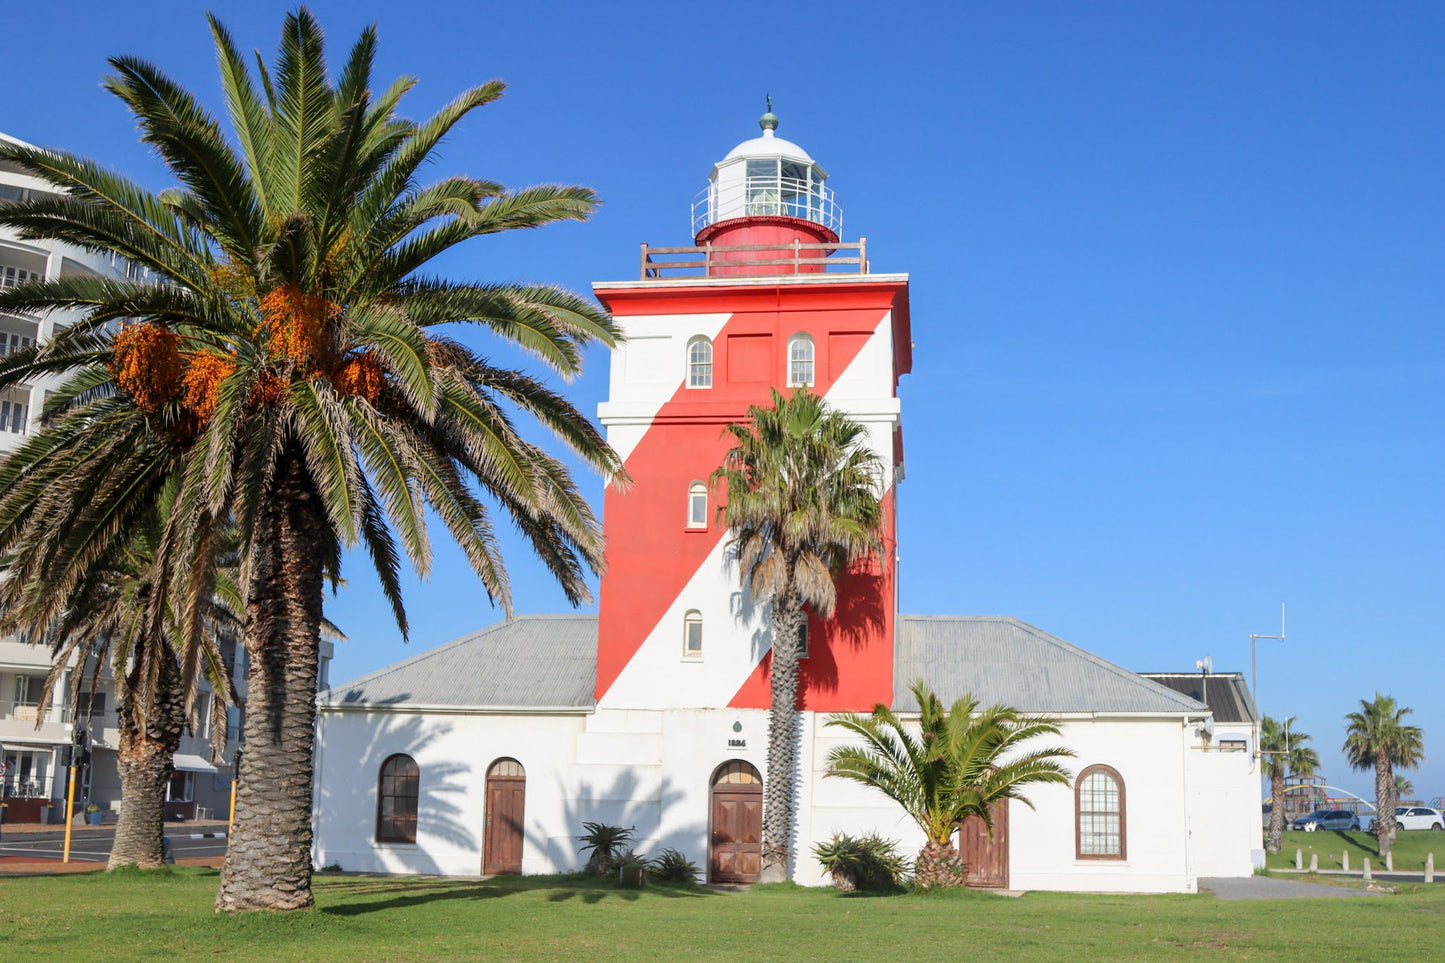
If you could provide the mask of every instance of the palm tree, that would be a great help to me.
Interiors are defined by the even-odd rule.
[[[1281,722],[1266,715],[1261,722],[1261,751],[1264,771],[1271,783],[1271,808],[1267,850],[1272,853],[1278,853],[1282,846],[1287,817],[1285,780],[1287,775],[1313,775],[1320,765],[1317,751],[1304,745],[1312,738],[1295,726],[1295,717],[1290,717]]]
[[[1053,719],[1027,715],[1001,704],[982,709],[970,694],[957,699],[948,709],[921,679],[909,686],[919,707],[918,735],[888,707],[879,704],[869,716],[848,713],[827,722],[859,736],[862,744],[839,745],[829,752],[827,776],[849,779],[877,789],[899,804],[924,832],[927,840],[915,864],[915,880],[921,887],[961,884],[964,868],[952,841],[959,822],[970,815],[982,818],[992,831],[991,804],[1000,799],[1018,800],[1033,808],[1023,791],[1028,785],[1068,783],[1071,777],[1058,760],[1074,756],[1066,747],[1027,748],[1026,743],[1044,735],[1059,735],[1059,726]]]
[[[1374,770],[1376,790],[1376,813],[1375,828],[1380,856],[1389,854],[1396,832],[1395,808],[1396,803],[1394,767],[1414,768],[1424,760],[1423,733],[1419,727],[1405,724],[1403,720],[1413,710],[1398,706],[1394,698],[1377,692],[1374,700],[1360,700],[1360,710],[1347,715],[1347,735],[1343,750],[1351,767],[1360,771]]]
[[[166,580],[148,602],[148,620],[177,598],[183,626],[194,623],[207,518],[233,518],[240,544],[250,676],[235,825],[216,905],[221,911],[309,907],[314,710],[324,583],[338,578],[344,548],[367,549],[404,637],[408,629],[400,591],[401,555],[425,575],[431,555],[425,519],[429,507],[463,548],[490,601],[511,613],[511,587],[494,530],[497,505],[528,541],[574,604],[591,598],[586,578],[601,565],[601,528],[562,460],[522,436],[516,417],[533,418],[609,480],[623,478],[618,458],[586,416],[536,377],[491,363],[438,327],[468,321],[537,357],[565,378],[579,375],[586,345],[616,342],[616,327],[594,303],[549,285],[450,282],[425,273],[433,259],[471,237],[589,217],[597,198],[586,187],[542,186],[510,191],[492,181],[456,175],[427,186],[417,179],[442,139],[463,117],[503,94],[497,80],[466,91],[424,123],[405,119],[397,110],[413,79],[374,85],[375,28],[365,30],[331,81],[320,26],[305,8],[286,17],[274,68],[256,58],[255,75],[222,24],[211,20],[233,140],[192,95],[147,61],[119,56],[105,85],[134,113],[144,139],[167,164],[178,185],[157,195],[93,162],[60,152],[5,144],[0,157],[60,192],[0,209],[0,223],[27,237],[46,237],[121,256],[148,274],[127,282],[69,275],[0,293],[0,307],[35,311],[76,309],[80,316],[46,343],[0,362],[0,388],[59,377],[42,413],[47,425],[0,466],[0,553],[16,558],[28,576],[44,577],[60,610],[97,559],[125,540],[172,480],[179,486],[159,539]]]
[[[1398,807],[1400,800],[1414,796],[1415,788],[1412,781],[1403,775],[1396,773],[1394,777],[1394,798]]]
[[[836,578],[846,569],[881,553],[881,461],[869,446],[866,430],[804,387],[786,398],[774,388],[771,407],[749,406],[748,423],[728,425],[734,444],[710,480],[726,484],[727,502],[722,510],[743,583],[755,599],[771,601],[771,644],[769,740],[764,805],[761,880],[778,881],[788,878],[795,803],[800,636],[806,625],[805,605],[822,618],[832,618],[837,604]]]
[[[196,613],[198,624],[191,633],[176,624],[176,609],[170,606],[158,627],[145,619],[147,600],[167,576],[157,565],[161,520],[168,505],[164,500],[161,510],[102,563],[94,566],[72,593],[73,604],[52,622],[43,621],[49,611],[46,583],[14,577],[0,581],[0,609],[6,613],[0,627],[47,641],[52,651],[52,666],[39,700],[46,707],[68,671],[72,671],[72,691],[80,691],[88,673],[92,692],[107,663],[113,679],[119,726],[117,758],[122,804],[107,868],[133,865],[148,869],[162,865],[165,790],[172,774],[174,757],[187,723],[194,730],[202,678],[214,693],[210,711],[213,754],[223,750],[227,736],[226,707],[238,701],[220,648],[225,638],[239,637],[241,612],[233,533],[222,532],[211,544],[217,549],[209,574],[211,585]],[[37,609],[43,616],[38,620],[26,616]]]

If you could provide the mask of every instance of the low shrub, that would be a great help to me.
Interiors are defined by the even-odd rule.
[[[901,889],[910,867],[907,859],[897,851],[897,843],[873,833],[859,837],[844,833],[835,833],[832,838],[814,846],[814,853],[831,877],[836,888],[845,892],[854,890],[885,891]]]
[[[584,873],[600,877],[612,875],[618,869],[618,858],[625,845],[631,840],[635,827],[625,828],[598,822],[583,822],[585,833],[576,838],[584,844],[580,851],[589,854]]]
[[[695,885],[699,880],[701,872],[697,864],[689,859],[681,852],[674,848],[666,848],[650,862],[649,873],[655,880],[662,882]]]
[[[643,884],[645,874],[649,866],[649,862],[645,857],[628,848],[616,855],[616,862],[619,886],[628,888],[637,888]]]

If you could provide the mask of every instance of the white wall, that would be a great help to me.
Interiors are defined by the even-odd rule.
[[[323,711],[320,722],[317,793],[317,862],[356,871],[477,875],[481,868],[485,769],[504,755],[520,760],[526,770],[524,873],[569,872],[581,866],[575,838],[586,819],[636,827],[637,850],[648,854],[673,846],[706,868],[710,779],[717,766],[732,759],[748,760],[766,779],[767,712],[759,710],[606,710],[551,715]],[[1079,754],[1068,765],[1074,773],[1099,762],[1120,772],[1126,791],[1127,859],[1123,861],[1076,860],[1073,786],[1036,787],[1029,794],[1037,809],[1014,802],[1010,815],[1010,885],[1016,889],[1141,892],[1193,892],[1199,875],[1240,875],[1249,873],[1250,833],[1258,833],[1243,804],[1221,807],[1219,799],[1249,789],[1250,777],[1236,764],[1249,753],[1191,753],[1199,740],[1178,719],[1065,721],[1062,740]],[[867,787],[824,777],[828,750],[840,742],[839,730],[825,728],[826,717],[803,712],[795,880],[807,886],[827,883],[811,847],[837,831],[882,833],[913,855],[923,844],[923,835],[895,805]],[[374,843],[377,773],[386,756],[405,751],[415,758],[421,770],[421,800],[416,845]],[[1194,815],[1195,853],[1187,853],[1186,798]]]
[[[347,871],[476,875],[480,873],[486,769],[499,757],[512,757],[522,763],[527,774],[523,873],[558,872],[549,857],[546,832],[568,824],[564,784],[585,719],[584,715],[476,715],[322,710],[319,717],[315,818],[317,866],[339,863]],[[416,845],[374,842],[379,768],[388,756],[399,751],[412,755],[420,770],[420,800]]]
[[[1256,858],[1262,863],[1263,820],[1259,787],[1259,770],[1254,752],[1256,735],[1251,725],[1217,724],[1210,743],[1193,737],[1188,742],[1191,831],[1194,853],[1195,873],[1200,877],[1236,877],[1252,875]],[[1245,739],[1246,748],[1225,750],[1220,747],[1225,740]]]

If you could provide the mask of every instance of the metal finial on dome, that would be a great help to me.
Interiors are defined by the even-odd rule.
[[[764,131],[766,136],[771,136],[778,126],[779,122],[777,117],[773,112],[770,92],[766,97],[767,111],[759,120],[759,125]]]

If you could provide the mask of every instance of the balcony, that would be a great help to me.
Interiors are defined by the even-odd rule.
[[[40,742],[47,743],[67,742],[70,737],[70,725],[73,713],[70,706],[53,705],[42,712],[33,700],[21,701],[0,701],[0,743]]]
[[[640,280],[647,281],[667,278],[728,276],[743,274],[813,276],[824,273],[869,274],[866,237],[857,242],[805,243],[798,241],[745,245],[722,245],[710,244],[682,247],[655,247],[641,244]],[[831,256],[839,252],[852,256]]]

